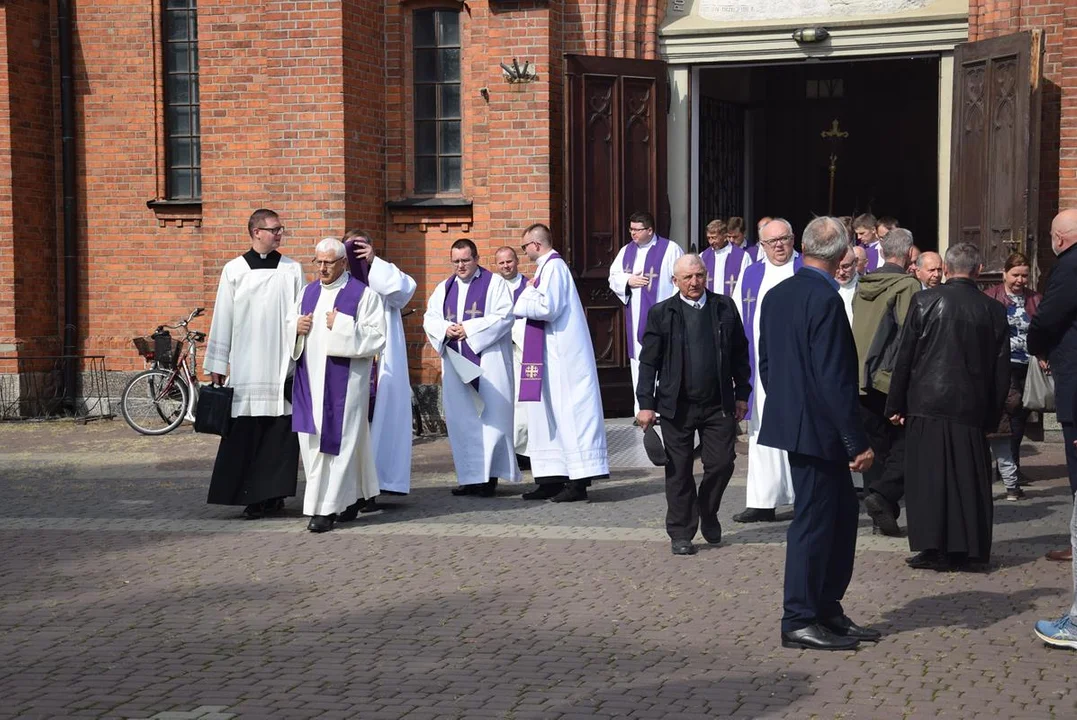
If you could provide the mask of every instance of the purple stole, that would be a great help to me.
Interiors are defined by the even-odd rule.
[[[745,249],[745,251],[749,256],[753,263],[759,261],[758,255],[760,247],[759,243]]]
[[[526,287],[528,282],[528,278],[524,275],[520,273],[520,282],[517,288],[513,292],[513,304],[517,301],[523,292]]]
[[[465,315],[469,315],[468,319],[473,319],[477,316],[482,317],[485,313],[485,307],[488,291],[492,276],[490,272],[480,266],[470,282],[465,300]],[[454,274],[445,282],[445,296],[443,304],[443,315],[446,320],[453,323],[462,323],[464,319],[454,317],[458,302],[458,295],[459,285],[456,281],[458,277]],[[450,340],[446,345],[458,352],[475,365],[481,365],[481,354],[475,353],[470,347],[466,341]],[[470,383],[478,391],[479,379],[477,378]]]
[[[748,345],[748,350],[753,388],[753,392],[748,401],[748,409],[745,419],[750,419],[752,414],[754,391],[754,386],[757,381],[757,376],[754,331],[754,320],[757,310],[759,292],[768,262],[757,262],[745,268],[739,289],[742,301],[743,315],[742,321]],[[798,256],[792,259],[794,274],[803,266],[802,256]]]
[[[356,243],[355,239],[350,239],[344,242],[345,248],[345,255],[348,261],[349,271],[352,277],[357,279],[365,285],[368,284],[368,279],[370,263],[363,259],[359,259],[354,256],[354,250]],[[376,356],[372,361],[370,388],[370,395],[368,411],[368,421],[373,420],[376,401],[378,366],[378,360]]]
[[[717,257],[715,252],[711,247],[704,251],[700,256],[707,270],[708,286],[711,291],[721,294],[732,295],[733,289],[739,278],[745,250],[739,246],[731,243],[731,249],[725,264],[724,273],[725,277],[721,278],[717,277],[716,272]],[[726,292],[722,291],[723,286]]]
[[[874,248],[871,244],[862,246],[865,251],[867,259],[867,266],[865,270],[865,274],[869,273],[879,268],[879,249],[876,245]]]
[[[634,346],[637,341],[642,343],[648,311],[657,301],[658,283],[654,282],[660,275],[654,271],[656,267],[660,270],[670,240],[657,236],[655,242],[648,251],[644,266],[645,275],[651,280],[647,287],[634,289],[641,293],[640,304],[640,315],[637,333],[633,334],[633,319],[631,301],[627,304],[625,314],[626,332],[628,351],[630,358],[634,353]],[[632,275],[639,246],[634,242],[630,242],[626,247],[624,258],[624,273]]]
[[[542,387],[545,370],[545,321],[527,319],[525,327],[518,398],[520,402],[535,402],[542,400]],[[554,260],[562,259],[557,252],[552,252],[534,278],[532,285],[537,288],[541,277],[541,272]],[[516,295],[521,294],[525,284],[521,283]]]
[[[351,358],[327,356],[323,392],[323,402],[320,444],[320,452],[330,455],[338,455],[341,443],[343,419],[347,395]],[[317,433],[312,408],[312,394],[307,367],[307,354],[305,350],[297,362],[293,390],[292,430],[296,432],[312,434]],[[355,318],[357,314],[357,308],[368,286],[351,276],[335,297],[334,309]],[[321,282],[316,280],[305,288],[301,304],[302,315],[308,315],[314,311],[321,293]]]

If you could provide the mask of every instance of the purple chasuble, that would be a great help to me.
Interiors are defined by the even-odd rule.
[[[543,380],[545,372],[545,321],[526,319],[521,367],[520,385],[518,398],[520,402],[532,402],[541,401]],[[562,259],[558,253],[552,252],[543,265],[542,271],[553,261]],[[541,269],[532,281],[532,285],[537,288],[541,277]],[[516,296],[522,292],[524,286],[522,282]]]
[[[465,314],[468,320],[484,316],[488,290],[492,276],[488,270],[480,266],[472,277],[465,299]],[[456,275],[452,275],[445,283],[445,296],[443,304],[443,315],[446,321],[453,323],[462,323],[466,318],[456,318],[455,314],[458,303],[459,286]],[[474,364],[479,366],[481,362],[481,355],[474,352],[465,341],[450,340],[446,345],[458,352]],[[470,383],[477,391],[479,386],[479,377]]]
[[[768,263],[764,261],[759,261],[748,266],[744,271],[739,290],[741,296],[743,312],[742,321],[747,340],[753,390],[748,401],[748,410],[745,416],[746,420],[751,419],[753,406],[754,388],[759,381],[757,375],[754,330],[754,319],[758,309],[759,293]],[[803,265],[802,256],[797,255],[792,261],[795,274]]]
[[[717,255],[713,249],[709,248],[700,255],[707,272],[707,288],[713,292],[731,296],[740,275],[741,267],[745,253],[744,249],[732,243],[731,248],[725,264],[722,279],[716,276]]]
[[[647,317],[650,309],[657,301],[658,283],[654,281],[658,278],[669,240],[656,235],[655,242],[647,252],[644,267],[644,275],[651,279],[646,287],[633,289],[641,293],[639,308],[640,315],[637,332],[633,333],[633,319],[631,299],[627,305],[625,315],[627,344],[629,356],[633,355],[636,342],[642,343]],[[630,242],[626,247],[624,258],[624,273],[632,275],[639,248],[635,242]]]
[[[863,245],[867,259],[867,262],[865,270],[865,275],[875,270],[880,266],[879,259],[879,247],[873,244]]]
[[[319,448],[322,453],[333,455],[339,454],[351,362],[351,358],[327,356],[323,392],[323,402],[320,443]],[[293,390],[293,431],[310,434],[317,434],[312,407],[312,392],[307,366],[307,354],[305,349],[297,362]],[[351,276],[335,297],[334,309],[355,318],[357,314],[357,308],[368,286]],[[300,308],[304,315],[312,313],[316,307],[321,293],[321,281],[314,281],[305,288]]]

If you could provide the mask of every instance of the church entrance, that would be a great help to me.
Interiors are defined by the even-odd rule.
[[[692,169],[697,200],[690,233],[699,248],[705,244],[705,226],[711,219],[742,216],[753,239],[758,217],[779,215],[791,221],[798,236],[811,217],[828,214],[854,216],[863,213],[895,217],[911,231],[922,250],[938,248],[939,154],[939,56],[916,57],[846,61],[803,61],[793,64],[711,66],[698,69],[693,123],[697,148]]]

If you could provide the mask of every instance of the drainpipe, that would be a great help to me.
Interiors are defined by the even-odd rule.
[[[73,29],[71,12],[75,0],[57,0],[57,9],[60,70],[60,97],[62,152],[63,242],[63,285],[64,309],[63,354],[68,358],[64,361],[63,384],[63,402],[66,409],[73,413],[76,407],[77,366],[73,358],[77,350],[78,294],[76,205],[74,95],[72,44]]]

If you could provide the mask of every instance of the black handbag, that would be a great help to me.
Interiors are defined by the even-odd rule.
[[[223,438],[228,436],[232,423],[231,415],[234,390],[230,387],[210,385],[200,389],[196,410],[194,428],[196,432],[219,435]]]

